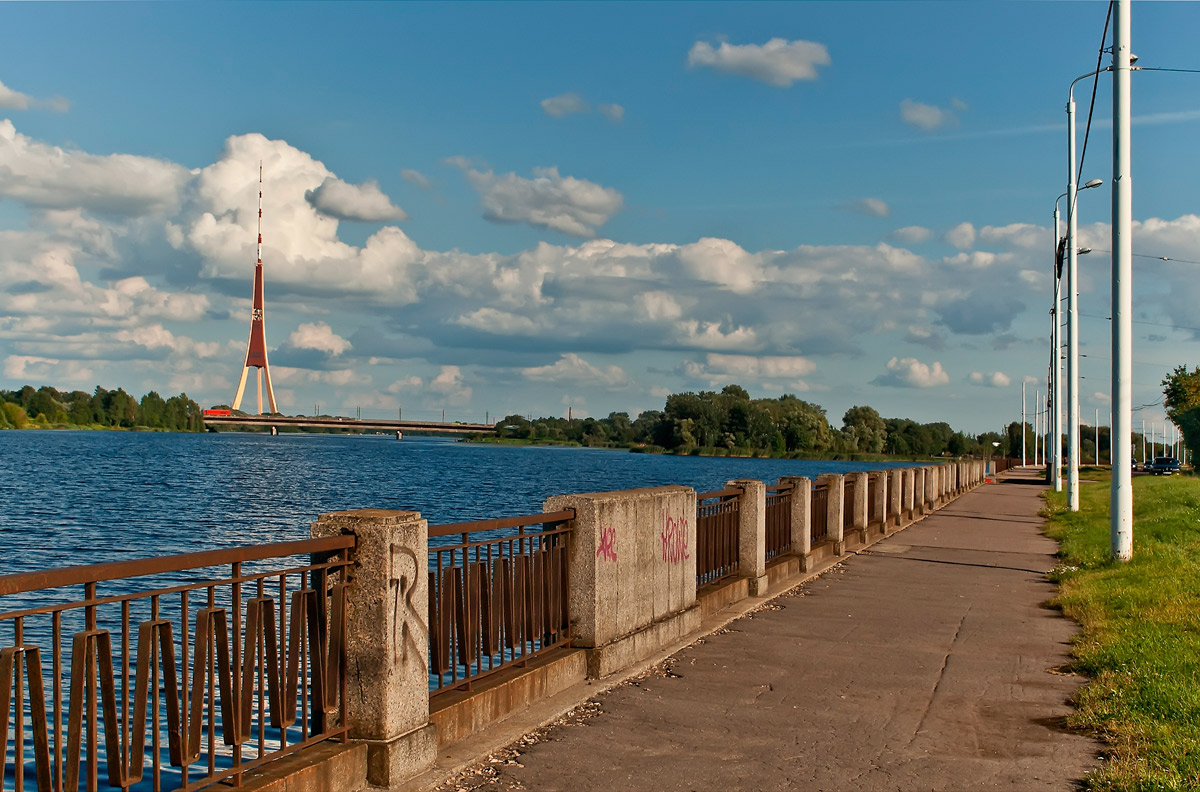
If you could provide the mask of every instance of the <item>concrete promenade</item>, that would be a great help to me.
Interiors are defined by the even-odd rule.
[[[518,749],[521,755],[491,764],[486,774],[463,778],[441,789],[618,790],[1067,790],[1098,761],[1099,743],[1061,730],[1070,697],[1083,680],[1055,672],[1065,661],[1074,625],[1041,605],[1055,592],[1043,574],[1054,566],[1055,543],[1040,535],[1041,487],[1028,472],[1014,471],[999,483],[982,486],[913,525],[775,599],[751,599],[759,608],[677,653],[649,674],[593,698],[596,716],[545,729]]]

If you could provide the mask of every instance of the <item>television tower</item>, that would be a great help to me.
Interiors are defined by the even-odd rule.
[[[262,178],[263,170],[261,160],[259,172],[257,259],[254,272],[252,308],[250,330],[247,350],[243,369],[232,408],[238,411],[243,396],[248,373],[252,367],[256,369],[256,378],[258,386],[257,406],[259,415],[263,413],[263,378],[266,382],[266,392],[271,413],[277,412],[269,371],[264,329],[263,265],[262,258]]]

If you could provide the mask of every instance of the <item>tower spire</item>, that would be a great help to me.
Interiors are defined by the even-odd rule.
[[[263,379],[266,383],[266,393],[271,414],[277,412],[269,371],[264,329],[264,316],[262,238],[263,166],[260,160],[259,175],[257,252],[254,273],[251,321],[248,345],[240,381],[232,407],[235,411],[240,408],[248,375],[251,368],[255,368],[258,387],[257,407],[260,415],[263,411]]]

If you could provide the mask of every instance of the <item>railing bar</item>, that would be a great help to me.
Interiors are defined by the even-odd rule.
[[[56,792],[62,792],[63,781],[62,734],[62,705],[61,630],[61,614],[56,612],[51,615],[52,637],[52,671],[54,683],[53,696],[54,730],[54,767],[53,787]]]
[[[537,524],[557,524],[575,519],[575,512],[572,508],[556,512],[476,521],[462,522],[429,527],[428,535],[432,537],[522,527]]]
[[[265,733],[267,726],[267,703],[265,699],[264,674],[270,666],[266,661],[266,653],[267,649],[265,617],[259,616],[264,619],[264,623],[256,627],[258,635],[257,652],[260,664],[257,675],[257,708],[259,739],[258,744],[258,757],[262,757],[265,752]],[[261,578],[257,583],[256,593],[258,598],[263,598],[265,593],[265,581]]]
[[[241,583],[237,581],[241,575],[241,562],[234,561],[231,566],[232,594],[233,627],[232,634],[231,692],[233,701],[232,711],[235,715],[234,724],[222,724],[223,729],[232,728],[238,741],[233,745],[232,760],[234,768],[240,768],[242,746],[240,740],[243,725],[241,721],[241,656],[242,640],[241,601]],[[233,775],[233,786],[241,786],[242,776],[240,772]]]
[[[207,753],[208,775],[211,777],[215,771],[215,732],[216,702],[215,693],[216,641],[216,629],[209,629],[206,637],[207,643],[207,664],[208,700],[209,704],[207,724]],[[207,589],[207,609],[215,608],[215,586],[210,585]]]
[[[268,763],[285,757],[296,752],[313,746],[325,741],[343,736],[348,732],[348,728],[344,727],[318,736],[304,739],[266,757],[248,762],[241,767],[240,771],[244,773]],[[178,788],[175,792],[190,792],[211,786],[233,775],[238,771],[232,767],[221,771],[192,783],[186,783]]]
[[[183,748],[184,763],[180,771],[184,788],[188,785],[191,763],[186,746],[190,744],[190,733],[197,726],[191,722],[189,716],[189,693],[190,689],[189,676],[189,649],[190,643],[188,629],[188,612],[189,590],[180,591],[181,605],[181,622],[180,638],[182,665],[181,671],[182,675],[180,721],[184,726],[180,736],[180,743]]]
[[[473,541],[467,541],[457,544],[442,544],[429,548],[431,552],[435,550],[445,550],[445,551],[499,544],[508,540],[506,537],[493,537],[489,538],[483,538]],[[571,529],[567,526],[539,532],[534,535],[543,536],[552,536],[570,533]]]
[[[160,683],[159,670],[159,641],[151,641],[151,665],[152,687],[151,701],[153,705],[152,720],[153,731],[151,739],[153,757],[152,762],[152,778],[153,792],[161,792],[161,761],[160,752],[161,744],[160,740],[161,718],[158,704]],[[159,614],[159,597],[151,597],[151,621],[157,621]]]
[[[156,595],[165,595],[203,589],[218,582],[222,585],[235,582],[245,583],[282,574],[293,574],[306,571],[318,571],[324,569],[336,569],[344,566],[349,562],[332,561],[241,576],[235,580],[222,578],[218,581],[209,579],[189,584],[134,593],[93,599],[87,599],[48,606],[14,611],[0,612],[0,621],[5,621],[24,616],[42,615],[59,611],[66,611],[89,606],[96,606],[143,599]]]
[[[353,536],[348,535],[225,549],[68,567],[12,574],[0,576],[0,596],[48,588],[55,588],[224,565],[236,562],[253,561],[312,553],[331,552],[353,547],[356,541]]]
[[[87,703],[87,756],[87,787],[90,792],[96,792],[98,785],[98,759],[97,752],[98,736],[96,732],[96,701],[97,683],[96,660],[94,652],[85,652],[85,684]],[[95,630],[97,626],[96,610],[93,605],[85,610],[85,630]],[[87,582],[85,586],[85,600],[95,600],[97,587],[95,582]]]
[[[279,574],[279,641],[277,645],[281,653],[287,645],[287,585],[286,574]],[[287,726],[280,725],[280,741],[282,749],[287,747]],[[279,697],[282,702],[284,695],[285,685],[280,684]],[[279,668],[283,669],[288,666],[281,655]],[[294,702],[288,702],[292,707],[292,712],[294,715]],[[292,640],[297,639],[292,635]],[[282,678],[278,681],[283,682]]]
[[[24,705],[24,690],[22,666],[25,660],[23,653],[18,651],[13,654],[16,692],[14,726],[15,730],[14,749],[14,790],[24,790],[24,721],[23,717]],[[14,623],[14,646],[20,648],[24,643],[24,627],[23,620],[19,619]],[[13,679],[2,679],[0,683],[6,686],[13,684]],[[31,710],[34,705],[31,698]]]
[[[122,681],[120,717],[122,737],[120,754],[125,767],[128,767],[132,748],[130,744],[131,726],[131,714],[129,708],[129,615],[129,602],[122,602],[121,613],[121,653]],[[128,790],[128,785],[123,785],[122,789]]]

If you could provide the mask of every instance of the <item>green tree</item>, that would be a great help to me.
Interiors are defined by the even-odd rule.
[[[153,390],[143,396],[139,404],[139,425],[154,428],[165,428],[167,415],[166,402],[157,392]]]
[[[1179,365],[1162,381],[1164,392],[1164,404],[1168,416],[1181,432],[1185,446],[1195,460],[1200,447],[1200,367],[1194,367],[1190,372],[1185,365]]]
[[[879,453],[883,451],[887,440],[887,428],[886,424],[877,411],[868,406],[855,406],[846,411],[843,417],[843,431],[852,441],[855,448],[860,451],[872,453]]]

